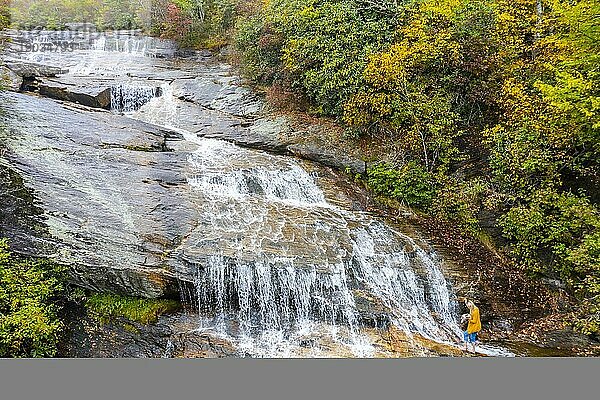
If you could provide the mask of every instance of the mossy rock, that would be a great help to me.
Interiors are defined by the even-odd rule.
[[[110,294],[93,294],[87,300],[85,304],[89,313],[103,323],[108,323],[123,318],[133,322],[144,324],[150,324],[156,322],[161,315],[176,312],[181,308],[181,304],[177,300],[163,299],[146,299]]]

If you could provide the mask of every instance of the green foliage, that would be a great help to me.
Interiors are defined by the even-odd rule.
[[[10,253],[6,240],[0,240],[0,357],[51,357],[56,354],[58,341],[63,328],[63,324],[58,317],[60,310],[58,303],[64,289],[62,268],[49,262],[26,259],[20,259]]]
[[[10,0],[0,0],[0,30],[4,29],[9,26],[10,22],[10,10],[9,8]]]
[[[148,21],[144,18],[146,13],[144,1],[126,0],[101,0],[98,11],[90,14],[90,21],[94,22],[99,28],[105,30],[112,29],[116,30],[129,29],[148,28]]]
[[[493,207],[493,196],[490,196],[491,192],[488,184],[480,178],[476,178],[468,181],[446,178],[444,182],[440,182],[440,188],[437,192],[432,204],[431,211],[436,215],[446,220],[455,222],[463,229],[475,235],[479,235],[480,231],[479,214],[483,209]]]
[[[86,302],[86,307],[90,313],[99,319],[102,323],[107,323],[118,318],[125,318],[131,321],[147,324],[152,323],[157,321],[160,315],[177,311],[181,307],[180,303],[174,300],[154,299],[146,299],[108,294],[93,294]]]
[[[95,23],[99,29],[128,29],[147,28],[147,23],[144,19],[151,1],[127,0],[12,0],[10,6],[13,27],[24,29],[42,28],[51,29],[63,29],[66,23],[79,22],[88,22]]]
[[[160,11],[153,21],[152,30],[154,34],[167,38],[176,40],[182,47],[197,48],[219,48],[227,44],[230,29],[234,26],[237,15],[236,11],[239,1],[231,0],[159,0],[155,7]]]
[[[336,0],[317,1],[311,0],[268,1],[260,14],[241,24],[237,38],[237,46],[242,52],[245,65],[254,78],[263,78],[268,84],[276,80],[304,93],[312,102],[315,112],[324,115],[341,115],[344,102],[364,84],[363,72],[368,60],[368,56],[384,48],[395,36],[396,15],[385,13],[365,7],[361,0],[340,1]],[[259,73],[265,69],[265,74]]]
[[[435,194],[435,187],[434,180],[431,174],[418,164],[413,162],[410,162],[398,169],[382,164],[371,167],[368,172],[368,184],[377,194],[389,197],[408,205],[426,209],[431,203]]]
[[[500,223],[512,244],[512,251],[518,262],[532,272],[550,275],[557,275],[568,283],[582,302],[579,312],[580,318],[575,321],[575,327],[586,333],[600,333],[598,313],[600,309],[600,211],[584,196],[564,192],[560,193],[550,190],[540,190],[533,193],[528,201],[521,205],[513,207],[501,218]]]
[[[236,32],[236,36],[235,40],[236,46],[241,52],[242,60],[242,67],[246,76],[259,83],[263,83],[272,84],[279,81],[285,80],[285,74],[283,70],[282,60],[283,48],[283,35],[275,31],[271,26],[271,24],[265,21],[263,13],[255,16],[251,16],[237,25]]]
[[[504,216],[500,222],[505,231],[507,237],[513,241],[513,252],[529,269],[535,272],[550,272],[555,271],[561,274],[563,278],[568,279],[578,275],[583,279],[600,267],[596,253],[599,251],[597,238],[600,231],[600,213],[586,198],[568,193],[559,193],[549,190],[540,190],[533,193],[530,200],[524,204],[511,208]]]
[[[575,329],[585,334],[598,336],[600,332],[600,301],[596,300],[595,302],[585,301],[576,315],[572,324]]]

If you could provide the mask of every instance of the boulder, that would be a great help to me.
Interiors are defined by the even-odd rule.
[[[95,108],[110,109],[111,105],[111,88],[104,86],[87,86],[65,83],[53,80],[44,80],[38,84],[38,88],[40,95],[60,100],[72,102]]]

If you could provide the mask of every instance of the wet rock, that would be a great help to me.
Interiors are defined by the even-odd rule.
[[[288,143],[281,141],[278,137],[263,135],[244,129],[228,129],[227,131],[199,133],[200,137],[210,138],[222,140],[230,142],[242,147],[260,150],[281,155],[288,154]]]
[[[0,95],[4,111],[0,116],[0,143],[4,149],[0,154],[0,173],[7,178],[2,180],[0,189],[9,199],[1,203],[2,214],[25,215],[28,219],[2,218],[2,234],[15,244],[15,250],[24,254],[48,257],[69,266],[73,282],[89,289],[149,297],[170,296],[177,292],[175,273],[166,266],[165,258],[195,226],[198,217],[184,184],[187,153],[164,152],[168,135],[175,139],[178,135],[148,124],[105,112],[93,112],[22,94],[5,92]],[[28,228],[30,218],[40,225],[41,229]],[[44,212],[26,216],[33,207]],[[21,184],[20,192],[12,190]]]
[[[172,332],[168,325],[162,324],[143,325],[126,321],[122,323],[110,323],[102,324],[90,318],[84,318],[73,323],[73,328],[69,330],[67,339],[60,346],[60,356],[74,358],[161,358],[168,355],[169,342]]]
[[[361,322],[364,326],[376,328],[383,328],[387,329],[392,323],[390,319],[390,310],[384,306],[376,299],[369,295],[367,291],[355,290],[353,294],[355,299],[357,309],[361,318]]]
[[[239,353],[232,344],[222,339],[213,336],[209,334],[203,334],[192,330],[187,332],[177,333],[172,336],[172,357],[187,358],[215,358],[238,357]]]
[[[35,254],[37,248],[43,248],[45,244],[50,238],[43,222],[44,210],[35,204],[33,191],[25,187],[23,180],[16,170],[0,162],[0,236],[11,238],[10,244],[13,249],[17,249],[29,254]],[[7,149],[0,140],[0,154]]]
[[[195,329],[197,316],[181,313],[161,316],[157,322],[148,324],[143,324],[120,318],[107,322],[102,322],[88,314],[84,306],[76,304],[70,304],[64,312],[64,318],[66,325],[66,333],[59,345],[59,356],[74,358],[121,358],[125,357],[136,358],[212,358],[233,357],[239,355],[231,344],[208,333],[199,332]]]
[[[236,78],[232,77],[222,76],[211,80],[207,79],[199,78],[191,80],[180,80],[173,83],[173,95],[181,100],[195,103],[205,108],[218,111],[235,116],[244,117],[255,116],[262,110],[263,104],[251,90],[235,85]]]
[[[298,143],[300,135],[292,130],[285,118],[260,118],[254,121],[246,120],[233,121],[226,127],[214,130],[215,125],[209,123],[206,129],[200,129],[196,130],[200,137],[210,138],[228,141],[242,147],[261,150],[271,153],[283,155],[291,155],[342,171],[348,170],[353,173],[364,175],[366,171],[366,165],[364,161],[352,158],[315,145]],[[185,129],[190,129],[189,124]]]
[[[590,346],[593,342],[588,335],[579,333],[568,327],[563,329],[551,330],[543,333],[538,342],[545,347],[552,348],[584,348]]]

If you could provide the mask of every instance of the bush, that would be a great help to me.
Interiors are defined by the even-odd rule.
[[[59,303],[64,291],[64,272],[62,268],[54,264],[44,261],[18,258],[10,253],[6,240],[0,240],[0,357],[51,357],[56,355],[59,338],[64,326],[58,316],[61,309]]]
[[[532,272],[558,276],[570,283],[580,297],[584,299],[600,295],[600,211],[584,197],[566,193],[560,193],[550,190],[541,190],[534,193],[528,202],[512,208],[501,218],[500,222],[505,234],[512,242],[512,253],[520,263]]]
[[[246,76],[255,81],[262,84],[272,84],[276,82],[281,82],[285,80],[282,63],[283,45],[283,35],[274,30],[270,24],[266,22],[263,15],[259,14],[258,16],[252,16],[238,24],[235,40],[236,47],[241,53],[243,70]]]
[[[0,0],[0,30],[4,29],[9,26],[10,22],[10,13],[9,6],[10,0]]]
[[[430,205],[435,195],[435,187],[434,180],[431,174],[425,170],[418,164],[410,162],[400,168],[394,168],[385,164],[379,164],[369,169],[367,180],[368,184],[375,193],[397,200],[407,205],[423,209],[427,209]]]
[[[193,48],[219,48],[227,44],[230,30],[235,24],[235,20],[237,16],[236,9],[239,1],[233,0],[161,0],[159,4],[155,4],[155,15],[152,24],[152,32],[157,35],[177,41],[182,47]]]
[[[479,212],[486,208],[490,208],[494,205],[490,204],[490,188],[482,179],[478,178],[468,181],[447,178],[444,182],[441,183],[433,202],[431,209],[434,214],[444,219],[455,223],[464,230],[473,234],[477,235],[481,232],[479,224]]]

